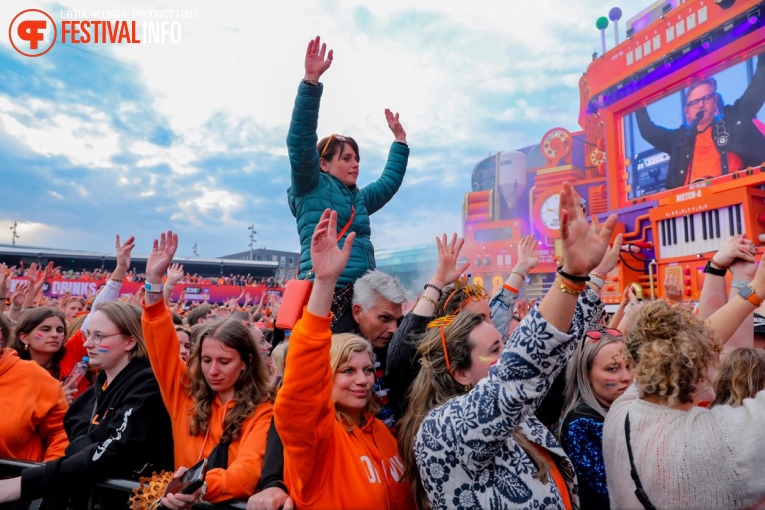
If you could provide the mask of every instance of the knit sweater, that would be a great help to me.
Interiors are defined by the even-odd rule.
[[[548,508],[564,508],[564,497],[552,479],[545,483],[535,478],[536,471],[529,456],[512,438],[512,431],[518,426],[526,438],[548,452],[556,463],[566,484],[573,508],[579,509],[578,489],[573,466],[561,447],[549,431],[533,415],[559,372],[565,367],[574,351],[583,326],[589,324],[603,306],[596,293],[582,293],[571,331],[571,335],[561,332],[543,318],[535,306],[516,329],[506,345],[498,362],[489,370],[489,375],[478,383],[475,388],[430,411],[419,428],[414,445],[416,462],[432,509],[512,508],[517,509]]]
[[[630,475],[630,467],[625,436],[625,419],[629,411],[630,423],[630,441],[637,471],[647,496],[656,507],[662,509],[681,509],[730,510],[748,508],[765,498],[765,455],[765,390],[759,392],[754,399],[746,399],[741,407],[716,406],[711,409],[695,407],[689,411],[678,410],[638,399],[638,389],[634,384],[624,395],[614,402],[605,420],[603,432],[604,457],[611,507],[622,509],[643,509],[634,494],[635,485]]]

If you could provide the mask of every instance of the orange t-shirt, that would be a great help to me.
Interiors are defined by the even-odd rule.
[[[689,182],[692,183],[697,181],[711,179],[722,175],[722,167],[721,158],[712,135],[712,127],[711,126],[696,135],[696,139],[691,169],[689,173]],[[728,151],[728,171],[731,173],[743,169],[743,162],[739,156],[732,152]]]

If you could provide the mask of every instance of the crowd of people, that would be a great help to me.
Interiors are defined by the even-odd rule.
[[[366,194],[355,187],[359,150],[350,137],[335,135],[319,141],[315,133],[322,74],[331,66],[332,56],[316,37],[306,51],[306,79],[300,84],[288,140],[294,180],[289,194],[302,242],[301,275],[313,284],[301,318],[288,333],[272,326],[278,303],[210,305],[205,303],[184,312],[167,290],[185,275],[174,259],[179,236],[168,230],[155,239],[143,273],[145,290],[132,298],[121,295],[136,239],[115,242],[117,265],[92,303],[71,310],[34,301],[53,268],[29,267],[21,305],[0,308],[0,407],[11,414],[0,422],[0,458],[39,462],[16,478],[0,480],[0,503],[55,495],[68,497],[78,509],[89,486],[106,478],[136,479],[164,470],[179,478],[200,461],[207,461],[203,484],[192,491],[167,491],[159,502],[166,509],[188,509],[196,503],[247,499],[247,509],[611,508],[742,509],[765,505],[765,462],[759,452],[765,444],[765,354],[755,346],[754,312],[765,298],[765,264],[757,265],[755,245],[743,236],[732,236],[709,261],[699,307],[691,311],[682,299],[640,302],[629,287],[617,312],[606,319],[599,291],[619,260],[622,236],[613,234],[617,216],[588,224],[574,188],[564,182],[560,194],[561,258],[556,277],[540,302],[520,301],[529,273],[540,263],[534,237],[526,236],[517,248],[517,264],[494,296],[464,276],[470,265],[459,258],[464,241],[455,234],[435,237],[438,260],[432,276],[414,301],[396,278],[375,269],[373,248],[369,242],[369,215],[388,201],[402,180],[409,150],[397,115],[385,111],[394,140],[384,178]],[[70,378],[84,357],[90,370],[79,381]],[[0,267],[0,296],[7,291],[7,268]],[[730,270],[735,286],[728,296],[725,275]]]

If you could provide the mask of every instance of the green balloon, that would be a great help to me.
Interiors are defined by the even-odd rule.
[[[597,19],[596,24],[596,28],[600,30],[604,30],[608,27],[609,23],[609,21],[607,17],[601,17]]]

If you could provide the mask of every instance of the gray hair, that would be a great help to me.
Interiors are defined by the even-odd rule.
[[[353,292],[352,305],[360,305],[362,309],[368,310],[374,307],[380,297],[381,297],[395,304],[404,304],[407,300],[407,293],[397,278],[378,270],[371,270],[366,273],[354,283]]]
[[[578,346],[567,368],[564,406],[561,416],[561,423],[565,422],[567,415],[575,409],[582,401],[605,418],[607,411],[595,396],[589,381],[589,374],[594,359],[604,346],[618,342],[623,342],[625,338],[613,336],[605,333],[598,342],[585,337],[581,339],[582,345]]]

